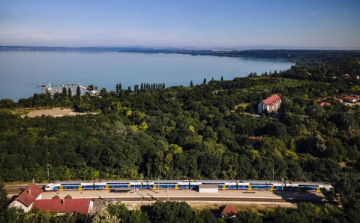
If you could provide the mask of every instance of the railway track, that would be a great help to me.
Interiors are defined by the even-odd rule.
[[[122,197],[124,198],[119,198],[115,200],[124,201],[177,201],[212,201],[216,202],[216,201],[237,202],[271,202],[275,203],[288,202],[292,203],[309,202],[318,204],[323,203],[320,199],[289,199],[259,198],[248,198],[228,197],[224,198],[220,197],[144,197],[143,199],[135,197]],[[109,199],[103,199],[106,200],[111,200]]]
[[[26,184],[22,184],[20,185],[5,185],[4,190],[5,188],[5,191],[9,194],[18,194],[22,192],[24,190],[30,185]],[[47,184],[38,184],[38,186],[42,187],[46,185]]]
[[[292,197],[280,196],[275,198],[257,197],[235,197],[237,196],[232,197],[226,196],[228,197],[213,196],[215,197],[207,196],[167,196],[156,194],[152,195],[150,194],[144,195],[142,200],[140,193],[138,197],[117,197],[115,196],[112,198],[109,197],[110,194],[102,195],[97,195],[93,195],[88,197],[91,199],[98,199],[110,201],[114,199],[118,201],[130,201],[139,202],[143,201],[147,202],[164,201],[187,201],[202,202],[200,201],[209,202],[249,202],[249,203],[253,202],[257,203],[261,202],[268,203],[292,203],[309,202],[317,204],[323,203],[322,198],[320,197]],[[26,184],[16,185],[5,185],[5,189],[9,195],[18,194],[24,190],[28,185]],[[242,194],[246,193],[253,194],[256,192],[254,191],[251,192],[245,191]],[[40,187],[45,186],[45,184],[41,184]]]

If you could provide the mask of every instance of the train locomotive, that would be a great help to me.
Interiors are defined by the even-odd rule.
[[[333,190],[333,188],[329,183],[319,182],[291,182],[271,181],[249,180],[238,180],[240,181],[232,180],[147,180],[143,181],[137,180],[111,180],[109,181],[66,181],[49,183],[45,187],[45,191],[81,190],[106,190],[122,188],[145,189],[172,189],[176,190],[187,189],[197,189],[201,185],[209,184],[212,185],[217,185],[220,190],[259,190],[282,191],[314,191],[316,192]]]

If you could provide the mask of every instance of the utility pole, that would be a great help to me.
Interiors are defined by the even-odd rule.
[[[158,189],[159,191],[159,187],[161,175],[161,166],[159,166],[160,173],[158,179]]]
[[[48,182],[49,180],[49,164],[47,164],[47,170]]]
[[[274,165],[273,167],[273,183],[274,181]]]
[[[143,174],[141,174],[141,206],[143,206]]]

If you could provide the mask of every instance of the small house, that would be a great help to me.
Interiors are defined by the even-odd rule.
[[[38,200],[42,198],[42,194],[43,190],[38,186],[35,184],[31,184],[22,192],[21,192],[9,206],[10,207],[20,208],[24,210],[24,212],[26,212],[30,211],[33,206],[34,201]]]
[[[236,215],[238,212],[236,208],[234,206],[230,205],[225,205],[227,206],[224,206],[222,210],[220,216],[221,214],[221,218],[232,218],[236,217]]]
[[[274,94],[269,97],[265,99],[258,104],[258,113],[261,114],[266,110],[267,111],[270,113],[273,112],[277,112],[280,107],[282,101],[280,97],[276,94]]]
[[[342,97],[343,102],[355,103],[357,100],[357,98],[351,96],[347,96],[343,98]]]

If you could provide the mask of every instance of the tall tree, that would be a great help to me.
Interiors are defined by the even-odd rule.
[[[107,96],[107,92],[106,88],[102,88],[100,92],[100,94],[102,97],[106,97]]]
[[[121,93],[122,89],[122,84],[120,82],[118,86],[119,93]]]
[[[67,89],[64,87],[63,86],[62,92],[62,96],[65,96],[63,97],[67,96]]]
[[[116,84],[116,93],[119,94],[119,84]]]
[[[78,84],[76,91],[76,96],[80,97],[81,95],[81,91],[79,86]]]

